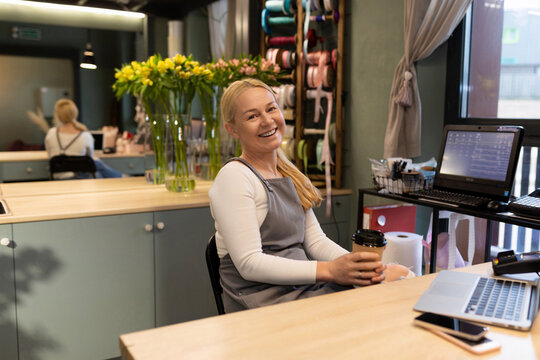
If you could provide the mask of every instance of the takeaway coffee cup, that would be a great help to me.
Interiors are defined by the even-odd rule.
[[[377,230],[365,229],[358,229],[353,233],[352,238],[352,252],[364,251],[377,252],[382,259],[382,254],[386,247],[387,242],[382,232]]]

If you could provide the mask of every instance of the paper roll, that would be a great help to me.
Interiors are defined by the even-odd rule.
[[[387,245],[382,257],[382,261],[385,263],[395,263],[400,264],[408,268],[418,276],[422,276],[422,236],[414,233],[395,231],[397,232],[388,232],[384,234],[387,241]]]

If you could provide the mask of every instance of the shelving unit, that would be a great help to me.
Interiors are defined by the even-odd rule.
[[[333,88],[322,88],[333,93],[333,108],[332,123],[335,123],[335,143],[332,147],[333,161],[331,172],[332,186],[336,188],[342,188],[343,146],[343,133],[344,129],[343,118],[343,81],[345,18],[345,0],[336,0],[338,15],[338,21],[329,20],[319,23],[311,22],[309,28],[317,31],[317,37],[324,37],[324,42],[320,42],[309,51],[326,50],[330,51],[337,49],[337,57],[334,84]],[[298,168],[304,169],[303,161],[298,155],[298,147],[302,140],[306,141],[308,137],[303,133],[308,124],[313,128],[324,130],[325,126],[324,121],[325,114],[321,114],[319,122],[315,124],[311,121],[314,111],[314,100],[306,98],[306,90],[312,89],[306,85],[307,64],[303,62],[304,25],[305,11],[302,5],[302,0],[296,0],[295,25],[284,25],[275,27],[276,33],[272,32],[272,36],[296,36],[295,47],[288,46],[288,49],[294,49],[296,53],[296,65],[294,69],[294,76],[291,80],[296,87],[296,101],[295,108],[291,110],[287,109],[285,115],[286,122],[295,126],[294,147],[295,163]],[[312,159],[307,172],[308,176],[316,186],[324,187],[325,174],[313,166],[318,164]],[[266,41],[268,34],[261,30],[261,55],[265,56],[268,49]],[[314,15],[329,14],[318,10]],[[275,16],[288,16],[285,14],[271,13]],[[266,1],[262,0],[262,9],[264,9]],[[322,8],[325,1],[320,0]]]

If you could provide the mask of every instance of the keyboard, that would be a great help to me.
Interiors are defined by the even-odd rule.
[[[540,190],[537,190],[532,193],[528,195],[523,196],[509,203],[508,210],[514,213],[519,214],[540,218]]]
[[[422,199],[432,200],[446,204],[464,207],[475,208],[485,208],[491,199],[483,197],[459,193],[451,192],[441,190],[433,189],[428,190],[422,190],[410,193],[408,195]]]
[[[473,313],[477,315],[500,319],[512,320],[519,321],[523,305],[526,284],[509,280],[504,280],[489,278],[480,278],[478,283],[465,311],[467,313]]]

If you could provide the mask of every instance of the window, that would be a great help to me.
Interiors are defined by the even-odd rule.
[[[473,0],[470,8],[462,22],[456,29],[448,41],[445,124],[464,124],[468,123],[481,124],[520,125],[525,129],[524,146],[522,150],[514,184],[514,195],[519,196],[529,193],[540,187],[539,155],[540,137],[540,35],[540,0]],[[503,224],[499,224],[493,229],[498,238],[492,244],[518,251],[528,251],[539,250],[539,231]]]

